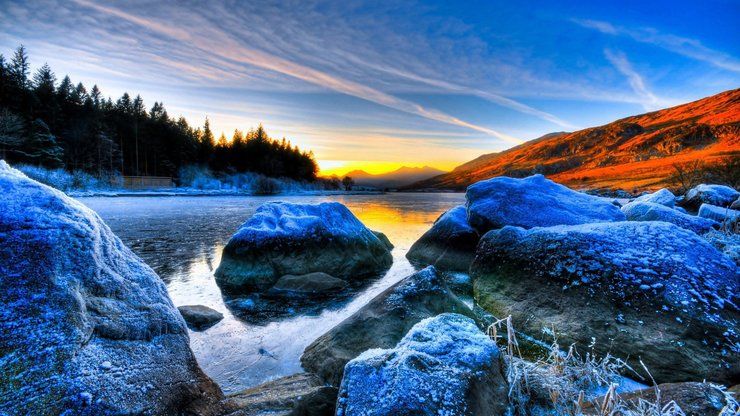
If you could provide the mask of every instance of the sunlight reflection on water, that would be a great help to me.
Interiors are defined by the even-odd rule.
[[[95,197],[78,199],[98,213],[122,240],[161,276],[175,305],[202,304],[222,312],[226,318],[204,332],[190,332],[191,346],[202,368],[220,384],[225,393],[232,393],[265,381],[301,371],[299,357],[308,344],[353,313],[385,289],[415,270],[404,257],[410,247],[443,211],[464,202],[464,194],[393,193],[382,195],[243,197]],[[297,203],[342,202],[371,229],[384,232],[395,246],[393,253],[394,263],[385,275],[360,291],[350,300],[323,311],[315,316],[297,315],[258,325],[240,320],[227,307],[212,274],[219,263],[222,249],[234,231],[263,203],[280,200]]]

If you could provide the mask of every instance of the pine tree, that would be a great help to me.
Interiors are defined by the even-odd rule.
[[[57,95],[58,99],[61,103],[65,103],[69,100],[71,95],[74,88],[70,79],[69,76],[65,76],[57,88]]]
[[[56,137],[51,134],[47,125],[41,119],[36,119],[32,124],[32,134],[29,140],[25,143],[24,150],[25,155],[32,163],[51,168],[57,168],[63,165],[62,159],[63,149],[57,143]]]
[[[58,107],[55,94],[56,90],[56,76],[46,62],[43,66],[38,69],[33,78],[33,90],[36,100],[37,105],[34,112],[34,118],[40,118],[48,121],[54,127],[58,116]]]
[[[0,113],[0,145],[2,153],[2,158],[6,159],[8,150],[14,150],[20,147],[23,142],[23,123],[21,118],[4,108]]]
[[[0,53],[0,102],[5,102],[5,96],[7,85],[6,87],[8,75],[8,69],[6,65],[6,61],[4,55]]]
[[[70,96],[70,100],[74,105],[81,106],[85,102],[88,97],[86,89],[80,81],[76,87],[72,88]]]
[[[126,92],[123,94],[116,103],[116,109],[125,114],[129,115],[133,113],[133,110],[130,95]]]
[[[99,89],[96,84],[95,84],[92,89],[90,95],[91,100],[92,98],[93,106],[97,109],[101,108],[101,92]]]
[[[41,67],[39,68],[33,78],[33,82],[34,90],[37,95],[42,95],[46,97],[51,97],[54,93],[56,89],[55,82],[56,84],[56,77],[47,62]]]
[[[23,89],[27,88],[29,84],[28,79],[30,68],[29,58],[23,45],[20,45],[16,50],[10,64],[10,76],[17,88]]]

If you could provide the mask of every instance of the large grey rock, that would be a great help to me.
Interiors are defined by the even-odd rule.
[[[696,234],[665,222],[621,222],[552,227],[527,230],[511,227],[489,232],[482,238],[471,271],[476,299],[479,305],[499,318],[512,314],[514,326],[528,335],[550,342],[549,328],[554,328],[561,346],[575,343],[583,352],[595,341],[595,351],[603,357],[607,352],[629,361],[637,371],[642,367],[636,359],[641,358],[658,382],[673,382],[705,379],[726,384],[740,377],[740,335],[737,330],[740,319],[740,276],[737,265]]]
[[[704,203],[724,207],[728,207],[736,200],[740,197],[740,192],[728,186],[711,184],[700,184],[688,191],[681,202],[682,206],[695,210],[699,208]]]
[[[215,274],[217,282],[221,288],[233,291],[266,291],[283,275],[302,275],[315,272],[323,272],[341,279],[360,279],[377,275],[388,269],[393,261],[388,247],[373,232],[368,229],[341,203],[329,202],[313,205],[307,205],[276,202],[264,204],[235,233],[224,248],[222,260]]]
[[[467,212],[465,206],[461,205],[449,210],[439,217],[430,229],[413,244],[406,255],[410,261],[417,264],[432,265],[439,269],[467,271],[474,257],[475,249],[480,238],[478,232],[467,223]]]
[[[186,305],[182,306],[179,306],[178,309],[189,327],[194,330],[198,331],[207,329],[214,325],[223,319],[223,314],[211,308],[201,305]]]
[[[660,190],[650,194],[643,195],[635,199],[633,202],[643,202],[654,203],[662,205],[671,208],[675,208],[676,197],[671,191],[665,188],[660,189]]]
[[[337,394],[337,388],[324,385],[315,375],[304,373],[300,373],[280,378],[228,396],[223,406],[227,409],[223,414],[227,416],[333,416],[335,412],[335,405]]]
[[[331,294],[341,291],[348,287],[348,283],[342,279],[338,279],[325,273],[318,272],[298,276],[294,275],[287,275],[280,278],[276,283],[268,292],[268,295],[286,297],[310,297]]]
[[[539,174],[522,179],[517,179],[506,177],[499,177],[479,182],[468,187],[466,193],[466,204],[468,215],[468,223],[482,234],[490,230],[510,225],[526,228],[601,222],[624,221],[625,217],[618,207],[601,198],[574,191],[564,186],[551,181]]]
[[[301,358],[301,363],[304,369],[317,375],[325,382],[335,386],[339,386],[345,364],[366,350],[373,348],[389,348],[394,346],[408,331],[414,325],[423,319],[447,312],[454,312],[473,317],[472,311],[448,289],[443,280],[431,266],[402,280],[380,294],[354,314],[320,337],[306,348]]]
[[[0,414],[179,414],[198,402],[212,403],[221,397],[220,389],[200,369],[190,349],[186,324],[171,301],[162,280],[120,241],[94,212],[60,192],[31,180],[0,160],[0,298]]]
[[[629,221],[662,221],[671,223],[683,228],[694,232],[700,234],[719,228],[719,223],[714,220],[686,214],[672,208],[657,203],[645,202],[632,202],[620,208]]]
[[[444,314],[426,319],[416,324],[393,349],[374,349],[367,351],[351,361],[346,366],[337,403],[337,416],[355,415],[378,416],[403,415],[504,415],[508,404],[508,387],[503,375],[501,354],[493,341],[478,328],[472,319],[458,314]]]

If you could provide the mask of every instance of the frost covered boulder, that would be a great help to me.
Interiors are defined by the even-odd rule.
[[[635,201],[625,205],[621,209],[629,221],[662,221],[671,223],[688,230],[701,234],[719,227],[719,223],[711,219],[704,218],[683,213],[677,210],[661,204],[649,202],[639,202]]]
[[[487,233],[481,240],[471,271],[475,295],[479,305],[499,318],[512,314],[514,327],[531,336],[551,343],[551,328],[557,333],[560,346],[575,343],[584,352],[594,342],[597,354],[603,356],[608,352],[621,358],[628,358],[634,369],[642,368],[637,359],[641,358],[658,382],[702,380],[731,384],[740,378],[740,334],[737,329],[740,322],[740,272],[737,265],[696,234],[665,222],[620,222],[530,229],[507,227]]]
[[[723,207],[728,207],[736,200],[740,197],[740,192],[728,186],[708,184],[701,184],[687,191],[680,205],[696,210],[704,203]]]
[[[455,295],[447,288],[442,277],[431,266],[404,279],[378,295],[365,306],[320,337],[306,348],[301,358],[301,363],[304,369],[319,376],[326,383],[338,386],[346,363],[368,349],[375,348],[391,348],[406,334],[413,325],[426,318],[449,312],[472,316],[472,311]]]
[[[478,232],[467,223],[467,212],[465,206],[461,205],[449,210],[439,217],[430,229],[413,244],[405,257],[414,263],[434,266],[439,269],[460,270],[467,270],[472,261],[479,238]]]
[[[360,222],[344,205],[334,202],[328,202],[315,205],[296,204],[276,202],[262,205],[235,233],[224,248],[221,262],[215,274],[217,282],[222,288],[229,290],[264,291],[273,286],[282,275],[303,275],[315,272],[323,272],[343,280],[359,279],[376,275],[388,269],[392,262],[392,257],[386,244]]]
[[[201,371],[190,349],[186,324],[169,298],[164,284],[159,277],[121,242],[93,211],[58,191],[29,179],[0,161],[0,308],[0,414],[179,414],[196,402],[215,401],[221,397],[220,389]]]
[[[337,416],[361,415],[374,416],[409,415],[504,415],[508,404],[508,388],[501,370],[502,365],[501,354],[493,341],[478,328],[472,319],[456,314],[443,314],[433,318],[428,318],[416,324],[393,349],[373,349],[365,352],[346,365],[337,403]]]
[[[740,220],[740,211],[704,203],[699,209],[698,216],[707,219],[713,220],[719,223],[734,223]]]
[[[526,228],[601,222],[624,221],[625,217],[618,207],[604,199],[575,191],[547,179],[541,174],[522,179],[499,177],[479,182],[468,187],[466,193],[466,204],[468,216],[468,223],[482,234],[490,230],[510,225]]]
[[[676,196],[669,190],[665,188],[663,188],[651,194],[643,195],[635,199],[633,202],[642,202],[653,203],[663,205],[670,208],[674,208],[676,200]]]

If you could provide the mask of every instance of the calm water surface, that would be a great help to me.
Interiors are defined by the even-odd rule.
[[[175,305],[202,304],[222,312],[226,318],[204,332],[190,332],[191,346],[202,368],[220,384],[225,393],[232,393],[272,379],[301,371],[299,357],[307,345],[357,310],[386,288],[415,271],[404,257],[409,248],[431,225],[442,212],[464,202],[464,194],[418,194],[393,193],[382,195],[243,197],[95,197],[78,199],[98,213],[121,239],[163,278]],[[212,275],[218,266],[222,249],[232,234],[261,204],[272,201],[282,201],[298,203],[317,203],[325,201],[343,202],[369,228],[384,232],[395,246],[393,266],[385,275],[342,302],[328,304],[326,309],[306,315],[299,314],[258,322],[242,319],[229,308]]]

